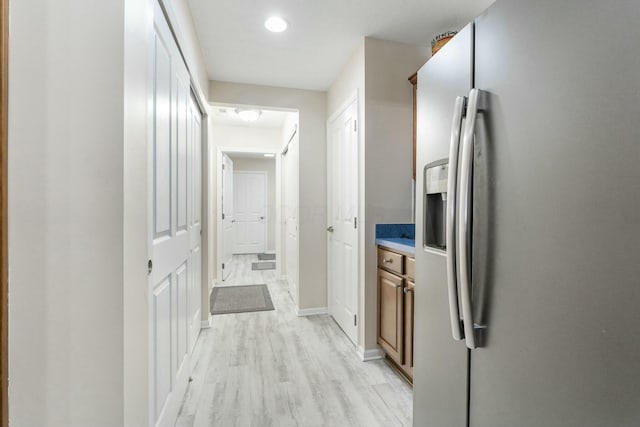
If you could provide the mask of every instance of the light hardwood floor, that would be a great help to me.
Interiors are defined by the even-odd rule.
[[[225,284],[268,284],[276,311],[219,315],[213,316],[212,328],[203,330],[195,351],[192,379],[176,425],[180,427],[193,426],[283,426],[380,426],[411,426],[412,402],[412,390],[382,361],[360,362],[352,344],[328,315],[297,317],[285,282],[276,280],[274,271],[252,272],[250,263],[257,260],[256,256],[233,257],[236,269]]]

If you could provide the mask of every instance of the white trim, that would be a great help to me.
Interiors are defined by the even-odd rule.
[[[340,106],[337,110],[332,113],[326,123],[326,152],[327,176],[326,180],[327,188],[327,227],[329,226],[328,222],[332,207],[331,194],[330,194],[332,171],[332,166],[330,162],[331,157],[331,137],[330,129],[333,122],[348,108],[355,103],[356,114],[355,115],[356,124],[357,152],[357,195],[356,193],[358,220],[356,246],[355,250],[357,255],[356,265],[357,307],[356,317],[359,321],[356,329],[355,344],[359,347],[363,334],[364,322],[361,322],[362,307],[364,303],[361,294],[361,284],[360,265],[362,257],[361,250],[361,238],[364,227],[364,220],[361,208],[361,183],[360,178],[363,167],[360,161],[361,153],[363,149],[361,145],[362,125],[360,122],[360,106],[359,91],[357,88]],[[327,258],[327,312],[330,313],[331,301],[331,282],[330,273],[331,269],[330,238],[329,233],[326,234],[327,246],[326,250]]]
[[[367,362],[369,361],[383,359],[385,355],[384,351],[379,348],[365,350],[362,346],[358,346],[357,351],[358,355],[363,362]]]
[[[212,316],[210,313],[207,320],[202,320],[201,323],[201,329],[206,329],[211,328],[212,324]]]
[[[317,315],[324,315],[328,314],[328,308],[326,307],[318,307],[316,308],[298,309],[297,308],[296,313],[298,317],[303,317]]]
[[[263,148],[248,147],[250,148],[238,147],[216,146],[216,161],[214,166],[216,174],[216,210],[215,221],[217,234],[214,260],[216,264],[214,270],[216,274],[214,283],[222,282],[222,266],[221,255],[223,242],[222,239],[222,229],[223,227],[221,218],[222,208],[222,156],[226,153],[249,153],[274,154],[276,162],[276,174],[275,178],[276,190],[276,226],[275,230],[276,236],[281,236],[281,221],[277,220],[282,216],[280,204],[278,202],[281,198],[281,161],[278,150],[266,150]],[[281,248],[279,243],[279,239],[276,239],[276,276],[281,275],[282,270],[281,261]]]

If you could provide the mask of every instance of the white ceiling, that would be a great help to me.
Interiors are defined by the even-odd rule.
[[[276,128],[281,129],[284,125],[286,118],[290,115],[295,113],[283,111],[261,110],[263,112],[255,122],[246,122],[237,115],[233,106],[225,106],[213,105],[211,111],[213,123],[224,125],[249,127],[270,128]]]
[[[429,46],[432,38],[439,32],[460,28],[489,6],[495,0],[188,0],[204,55],[210,80],[216,80],[326,91],[364,36],[412,44]],[[289,22],[289,28],[285,33],[273,34],[264,29],[264,20],[273,15],[279,15]]]

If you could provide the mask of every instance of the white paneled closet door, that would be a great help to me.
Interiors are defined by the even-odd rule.
[[[189,335],[189,351],[192,351],[200,332],[201,302],[202,264],[202,252],[201,248],[202,234],[202,197],[202,148],[201,113],[192,95],[190,96],[187,112],[188,146],[188,157],[190,162],[189,173],[190,178],[188,187],[190,196],[189,215],[189,239],[190,245],[189,249],[192,278],[188,291]]]
[[[222,222],[223,226],[222,237],[222,281],[226,280],[229,276],[231,272],[232,259],[234,242],[233,230],[234,220],[234,199],[233,195],[234,191],[234,181],[233,183],[234,169],[233,162],[227,154],[224,154],[222,161]]]
[[[151,426],[173,426],[188,383],[190,365],[189,356],[200,328],[201,240],[201,157],[200,114],[191,98],[190,77],[162,13],[156,4],[154,23],[151,126],[152,130],[149,147],[149,222],[150,226],[149,301],[149,341],[151,370],[150,387],[150,412]]]
[[[295,134],[288,146],[283,158],[284,168],[284,190],[285,206],[284,210],[285,220],[285,272],[290,293],[297,308],[298,306],[299,264],[298,214],[299,210],[299,143],[297,133]]]

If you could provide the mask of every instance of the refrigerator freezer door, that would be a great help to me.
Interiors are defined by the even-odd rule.
[[[417,164],[418,172],[417,186],[418,202],[416,208],[416,264],[414,354],[414,426],[442,426],[465,427],[467,418],[467,398],[468,352],[463,341],[454,341],[452,334],[447,279],[447,264],[444,252],[425,248],[423,218],[426,193],[422,171],[426,165],[448,158],[452,123],[456,98],[468,94],[471,86],[472,44],[472,28],[468,25],[419,71],[418,80],[417,116],[418,122],[417,136],[418,140]]]
[[[531,2],[527,0],[498,1],[475,22],[475,86],[489,93],[487,111],[480,116],[476,131],[473,283],[475,318],[487,327],[481,348],[471,351],[470,400],[470,427],[619,427],[640,425],[640,158],[640,10],[637,0],[608,2],[576,0]]]

